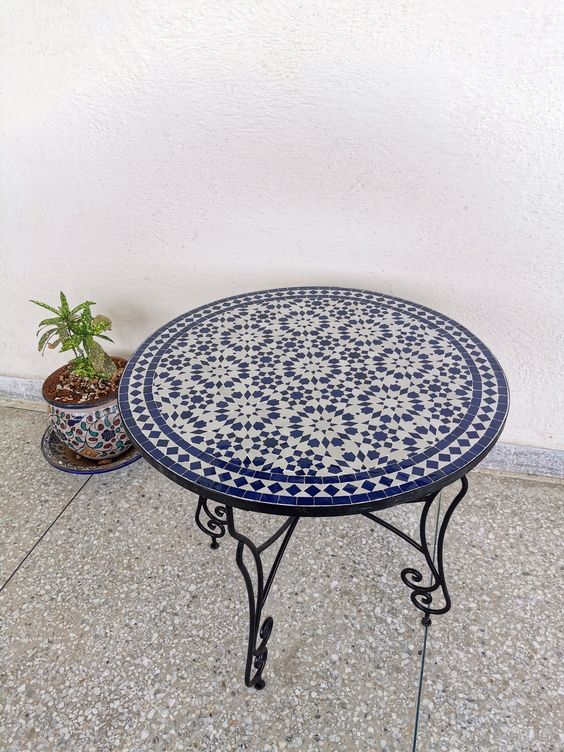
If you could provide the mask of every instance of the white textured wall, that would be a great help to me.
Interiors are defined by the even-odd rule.
[[[560,0],[446,0],[430,3],[409,0],[220,1],[4,0],[0,44],[2,97],[0,238],[2,255],[0,374],[43,377],[63,361],[52,353],[42,361],[33,347],[38,311],[25,301],[31,296],[53,301],[62,286],[74,302],[90,297],[112,318],[119,351],[128,352],[159,324],[190,307],[236,292],[290,284],[330,284],[367,287],[420,301],[458,319],[486,341],[497,354],[511,381],[513,405],[504,440],[550,447],[564,447],[562,392],[564,367],[563,238],[563,7]]]

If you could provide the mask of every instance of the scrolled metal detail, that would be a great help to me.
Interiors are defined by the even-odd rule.
[[[264,621],[259,631],[259,635],[261,640],[258,646],[254,649],[253,654],[254,658],[253,665],[255,672],[248,683],[248,686],[253,686],[258,689],[264,688],[265,683],[261,676],[266,664],[268,655],[268,649],[267,644],[272,632],[273,624],[273,619],[269,616]]]
[[[414,606],[425,614],[421,622],[426,626],[431,624],[431,616],[445,613],[450,609],[452,604],[446,581],[444,570],[443,555],[444,540],[447,528],[452,515],[469,488],[467,479],[464,475],[461,479],[461,489],[449,505],[439,526],[435,541],[430,545],[427,539],[427,520],[429,512],[439,492],[435,493],[424,499],[419,528],[419,541],[415,540],[405,533],[384,520],[371,513],[363,513],[369,518],[395,533],[407,542],[424,556],[429,572],[429,580],[426,584],[422,571],[414,567],[404,568],[401,573],[401,578],[405,585],[411,590],[410,599]],[[438,606],[434,605],[434,598],[438,590],[442,595],[442,605]]]
[[[289,517],[274,534],[261,545],[257,546],[246,536],[235,529],[233,510],[230,506],[226,511],[227,525],[230,534],[237,542],[236,563],[243,576],[247,591],[249,608],[249,627],[247,655],[245,673],[245,684],[256,689],[264,688],[265,682],[262,676],[268,657],[268,644],[273,628],[273,620],[270,615],[262,621],[262,611],[279,565],[298,521],[300,517]],[[268,575],[265,579],[261,554],[283,535],[284,536]],[[252,563],[253,577],[243,557],[246,551],[249,555]]]
[[[423,573],[419,570],[411,567],[403,569],[401,573],[401,578],[405,585],[411,589],[416,593],[431,593],[437,590],[440,585],[440,579],[435,579],[430,583],[426,585],[422,583],[424,578]],[[435,566],[430,567],[432,576],[435,577]]]
[[[205,534],[212,538],[210,546],[213,550],[219,547],[218,539],[225,535],[226,527],[226,510],[225,506],[216,502],[212,502],[215,506],[211,509],[209,500],[200,495],[195,517],[198,526]]]
[[[431,621],[430,616],[443,613],[449,610],[451,606],[451,602],[444,577],[442,581],[435,580],[428,585],[418,584],[423,581],[423,575],[420,571],[413,568],[406,568],[401,573],[401,579],[412,591],[409,598],[415,607],[424,612],[424,616],[421,622],[425,625],[430,625]],[[432,608],[433,598],[433,593],[441,586],[446,604],[441,608]]]

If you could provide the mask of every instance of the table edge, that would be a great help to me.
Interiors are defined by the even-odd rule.
[[[423,487],[387,499],[349,504],[327,505],[287,505],[248,501],[227,495],[189,481],[169,470],[148,454],[131,436],[126,428],[126,432],[145,460],[154,468],[177,485],[207,499],[246,511],[290,517],[298,516],[311,517],[324,517],[345,516],[382,510],[403,504],[421,501],[430,495],[447,487],[469,473],[473,469],[488,455],[499,439],[507,418],[507,414],[497,434],[483,452],[462,468],[442,479],[433,482]]]

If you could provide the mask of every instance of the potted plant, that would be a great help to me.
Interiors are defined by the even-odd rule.
[[[74,352],[74,359],[48,376],[43,385],[42,394],[48,404],[50,425],[64,444],[77,454],[91,460],[104,461],[118,456],[130,449],[131,443],[124,429],[117,403],[118,384],[126,362],[123,358],[110,357],[96,339],[112,341],[104,332],[111,329],[111,319],[101,315],[92,316],[91,307],[96,304],[89,300],[71,309],[65,295],[61,291],[59,309],[37,300],[30,301],[50,312],[51,316],[41,321],[37,334],[39,338],[38,349],[43,355],[46,348],[54,349],[59,347],[61,352]]]

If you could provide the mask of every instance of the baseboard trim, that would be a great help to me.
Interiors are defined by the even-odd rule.
[[[499,442],[480,464],[477,469],[485,468],[520,474],[560,478],[564,478],[564,451],[560,450],[535,447]]]
[[[28,379],[16,377],[0,376],[0,397],[6,398],[10,398],[35,402],[42,400],[42,380],[38,379]]]
[[[538,476],[564,478],[564,450],[559,450],[499,442],[478,467],[499,471]],[[38,379],[27,379],[14,377],[0,376],[0,398],[19,402],[17,406],[26,409],[22,403],[28,402],[27,409],[37,409],[37,404],[42,402],[41,390],[42,386],[42,381]]]

